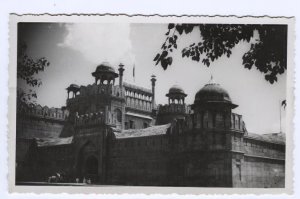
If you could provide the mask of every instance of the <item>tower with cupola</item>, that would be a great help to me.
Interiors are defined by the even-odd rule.
[[[96,113],[101,113],[105,118],[105,122],[110,125],[118,129],[122,129],[124,125],[125,99],[125,93],[124,89],[122,85],[122,78],[124,69],[121,63],[119,70],[119,75],[115,70],[108,62],[104,62],[98,65],[92,75],[95,79],[94,84],[85,86],[79,86],[72,84],[67,88],[68,94],[67,107],[70,111],[70,116],[71,114],[73,119],[76,116],[81,116],[81,117]],[[119,85],[115,85],[115,81],[118,76],[119,78]]]
[[[166,124],[171,122],[175,120],[184,120],[188,113],[189,113],[188,108],[185,103],[185,98],[187,95],[180,86],[176,85],[175,85],[170,88],[168,94],[167,92],[166,97],[168,97],[168,104],[159,106],[157,118],[157,124]]]
[[[228,92],[219,84],[214,81],[213,77],[211,77],[210,81],[196,93],[194,103],[192,106],[193,112],[193,126],[194,132],[201,135],[203,140],[205,140],[204,149],[210,153],[210,157],[206,157],[204,161],[212,166],[206,171],[211,173],[210,178],[215,180],[218,186],[239,186],[243,183],[242,172],[243,170],[242,165],[244,161],[244,147],[243,143],[244,135],[246,131],[245,126],[241,115],[233,113],[233,109],[239,106],[233,103]],[[221,178],[217,175],[222,174]]]
[[[214,129],[225,130],[231,128],[231,117],[232,109],[238,107],[238,105],[234,104],[231,99],[227,91],[221,87],[221,85],[215,82],[211,76],[210,81],[202,88],[196,93],[194,103],[192,107],[194,112],[194,128],[199,129]]]
[[[68,93],[67,108],[70,112],[70,119],[73,123],[75,128],[74,141],[75,150],[74,162],[75,160],[74,169],[75,174],[82,177],[90,178],[94,181],[101,183],[106,180],[107,168],[107,156],[109,152],[108,147],[109,138],[113,130],[117,132],[122,130],[124,128],[125,114],[125,90],[123,87],[123,79],[124,65],[120,64],[118,71],[119,73],[116,72],[113,66],[106,62],[104,62],[98,65],[92,75],[95,79],[93,84],[85,86],[79,86],[72,83],[67,89]],[[116,80],[119,76],[119,84],[115,85]]]

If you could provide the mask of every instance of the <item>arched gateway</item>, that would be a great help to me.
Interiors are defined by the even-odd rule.
[[[99,165],[100,165],[99,161],[96,154],[96,148],[94,144],[90,142],[87,142],[87,143],[83,145],[79,151],[77,162],[77,171],[81,179],[85,178],[87,181],[87,179],[91,179],[92,183],[98,183],[100,179]]]
[[[99,166],[98,159],[94,156],[93,155],[88,157],[87,157],[85,161],[84,173],[86,177],[86,178],[90,178],[95,182],[97,181],[99,176],[97,175],[99,174],[98,169],[98,164]]]

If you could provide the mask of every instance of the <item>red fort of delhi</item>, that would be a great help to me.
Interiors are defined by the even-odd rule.
[[[73,182],[77,180],[90,179],[92,184],[107,185],[156,186],[234,187],[285,187],[285,137],[283,133],[263,134],[248,133],[242,115],[234,113],[234,109],[238,106],[238,102],[233,102],[228,92],[212,79],[197,92],[193,104],[186,104],[185,98],[188,94],[181,87],[176,85],[170,88],[167,94],[168,104],[162,105],[155,105],[155,90],[160,81],[154,75],[149,78],[149,89],[123,82],[124,65],[120,64],[117,70],[107,62],[102,62],[92,74],[95,80],[91,85],[83,86],[72,84],[67,87],[68,98],[64,107],[60,108],[50,108],[37,105],[17,115],[16,166],[16,184],[24,182],[47,182],[49,177],[57,173],[64,176],[63,182]],[[114,83],[118,77],[118,86]]]

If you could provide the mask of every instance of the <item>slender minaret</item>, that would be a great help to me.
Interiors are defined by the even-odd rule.
[[[119,72],[119,87],[122,87],[123,85],[123,73],[125,69],[124,70],[124,66],[121,62],[119,65],[119,70],[118,68]]]
[[[153,93],[152,100],[152,109],[156,108],[155,107],[155,90],[156,76],[154,75],[151,76],[152,88],[152,95]]]

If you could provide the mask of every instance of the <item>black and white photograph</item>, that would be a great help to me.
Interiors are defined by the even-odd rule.
[[[247,22],[226,20],[213,22],[196,18],[192,21],[174,19],[166,22],[133,20],[113,21],[87,21],[23,20],[16,23],[15,52],[15,68],[16,88],[14,97],[15,107],[14,135],[11,141],[14,153],[12,163],[14,187],[47,186],[55,187],[62,186],[75,188],[92,187],[97,190],[106,187],[189,187],[212,188],[250,188],[258,188],[270,190],[277,188],[284,190],[287,186],[287,172],[293,166],[286,161],[291,152],[287,150],[291,143],[287,141],[287,137],[291,138],[291,129],[293,102],[290,82],[292,78],[289,70],[293,70],[289,54],[291,24],[281,22]]]

